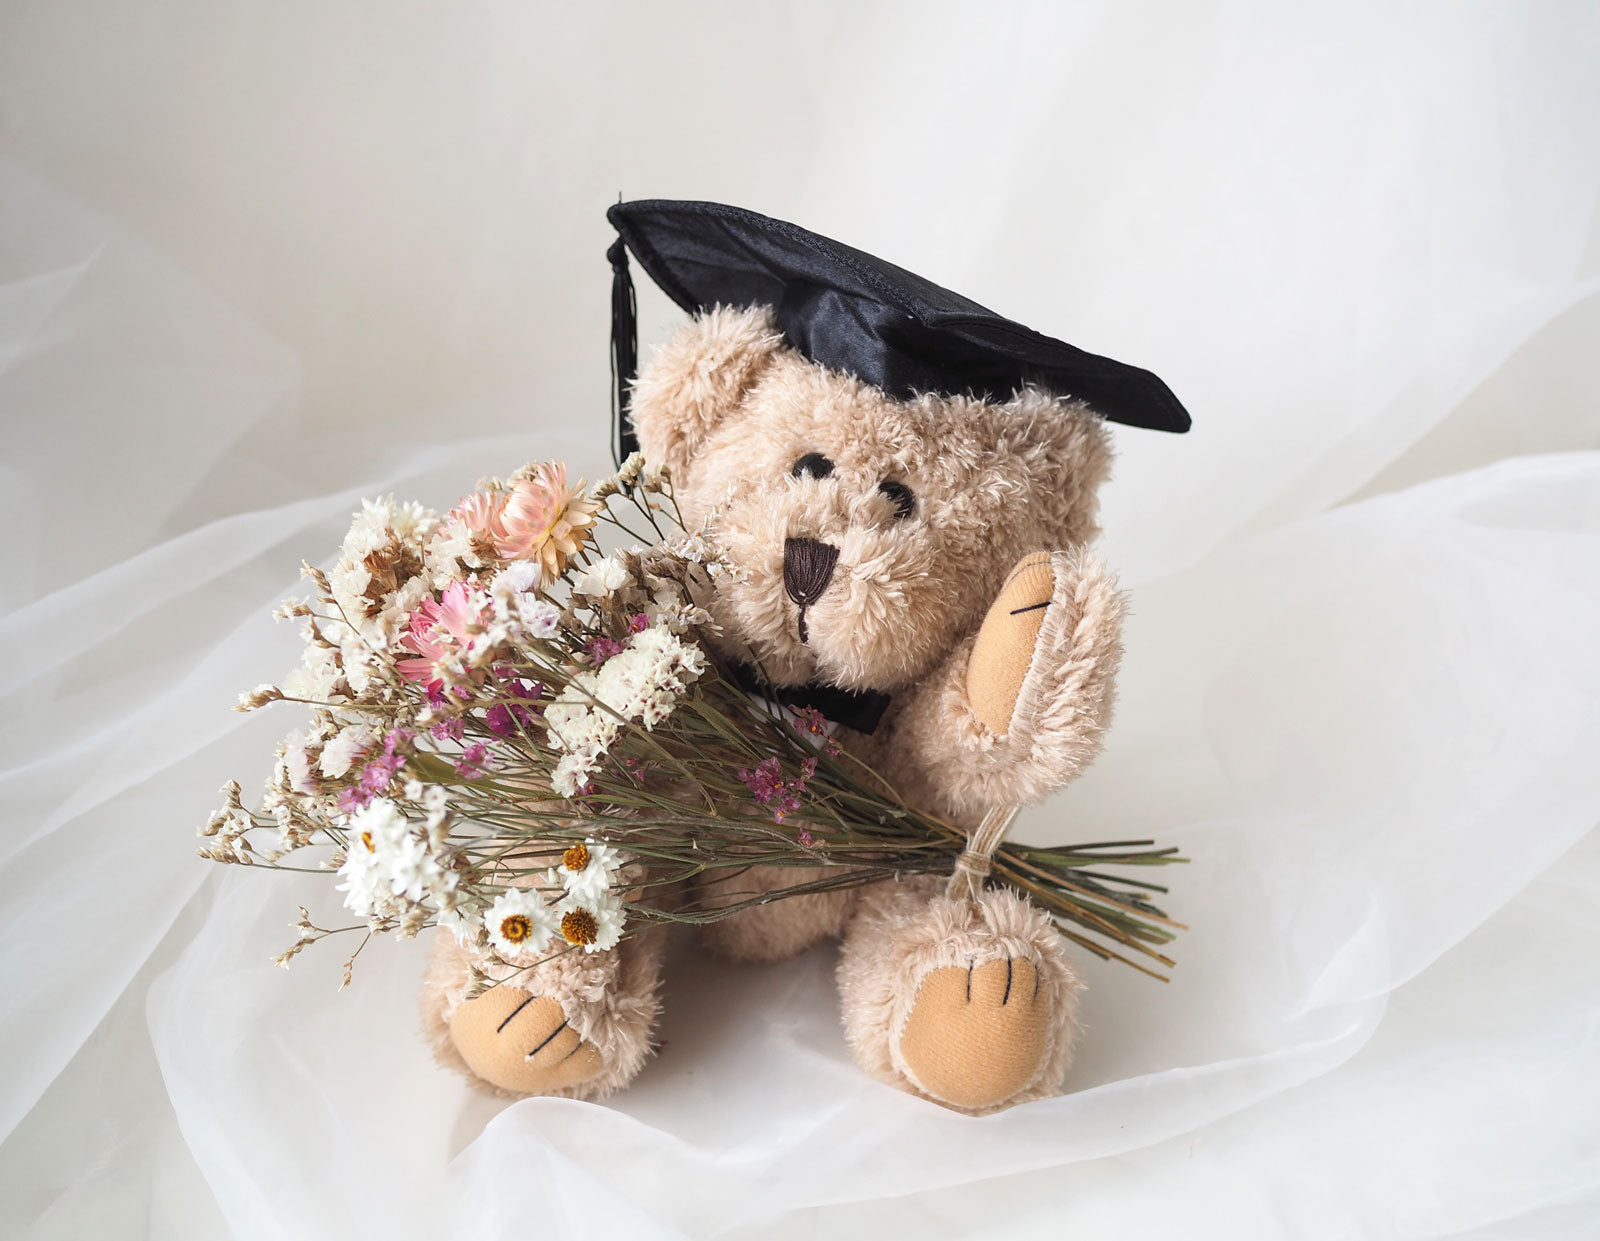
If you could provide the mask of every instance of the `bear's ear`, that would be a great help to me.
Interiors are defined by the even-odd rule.
[[[667,466],[680,481],[687,478],[689,465],[710,430],[733,413],[784,342],[769,307],[732,308],[719,306],[696,317],[660,347],[641,370],[632,388],[630,416],[642,450],[651,464]]]
[[[1032,388],[1020,392],[1004,408],[1008,436],[1020,436],[1035,484],[1027,502],[1047,548],[1058,551],[1086,544],[1098,536],[1099,491],[1112,472],[1112,443],[1102,418],[1082,402],[1056,397]]]

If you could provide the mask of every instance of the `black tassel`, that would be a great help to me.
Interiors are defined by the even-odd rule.
[[[619,467],[639,446],[630,419],[631,388],[637,369],[637,330],[635,294],[629,271],[625,243],[619,238],[606,252],[613,269],[611,344],[611,364],[614,387],[612,399],[613,428],[612,445],[615,464]]]

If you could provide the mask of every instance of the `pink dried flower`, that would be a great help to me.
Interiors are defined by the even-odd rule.
[[[549,579],[560,577],[568,559],[580,552],[595,522],[599,504],[586,495],[583,481],[569,488],[564,463],[550,462],[536,466],[530,476],[518,480],[493,518],[492,532],[497,552],[504,558],[541,561]]]
[[[600,636],[592,639],[587,643],[585,648],[596,668],[602,665],[609,659],[622,652],[625,648],[623,643],[608,637]]]
[[[494,704],[485,714],[485,725],[492,732],[501,737],[509,737],[518,731],[531,725],[537,712],[537,708],[530,709],[519,704]]]
[[[476,778],[489,766],[490,752],[487,745],[481,742],[477,742],[464,748],[460,758],[455,764],[456,773],[466,779]]]
[[[441,680],[447,663],[469,649],[474,639],[482,633],[486,613],[482,601],[474,599],[472,590],[464,582],[454,581],[438,600],[427,598],[411,615],[407,632],[400,639],[401,646],[417,653],[415,657],[399,660],[396,665],[406,679],[429,683],[429,695],[433,696],[432,682]]]
[[[771,800],[782,787],[780,760],[775,757],[769,757],[752,769],[741,769],[737,771],[738,777],[748,785],[758,802],[765,804]]]
[[[815,847],[817,842],[814,836],[807,829],[801,829],[796,836],[796,841],[803,847],[809,849]]]
[[[465,498],[448,514],[449,518],[458,520],[472,533],[482,535],[492,540],[495,536],[497,520],[506,502],[505,496],[490,493],[476,493]]]
[[[790,705],[790,709],[795,715],[794,725],[800,731],[809,735],[822,737],[828,735],[827,722],[820,712],[816,708],[808,707],[803,708]]]
[[[806,782],[815,772],[815,758],[808,759],[802,766],[802,777],[792,780],[782,779],[780,760],[776,757],[769,757],[752,769],[739,769],[737,776],[748,785],[758,803],[768,806],[773,812],[775,820],[780,823],[801,807],[800,795],[805,792]]]
[[[460,717],[442,720],[435,723],[429,731],[434,738],[458,740],[464,735],[464,722]]]
[[[416,735],[410,730],[396,728],[386,735],[383,753],[375,755],[366,763],[356,784],[341,791],[338,801],[339,808],[348,815],[365,807],[377,796],[388,790],[405,761],[405,752]]]
[[[628,629],[630,634],[636,634],[642,632],[649,627],[649,616],[643,613],[639,613],[631,617],[629,622]]]
[[[514,703],[496,703],[486,711],[484,721],[490,731],[501,737],[508,737],[531,724],[542,708]],[[538,682],[527,682],[509,668],[497,667],[492,672],[500,684],[500,689],[508,696],[519,698],[529,703],[537,701],[542,695],[544,687]]]

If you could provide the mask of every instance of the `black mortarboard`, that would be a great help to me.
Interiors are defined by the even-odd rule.
[[[613,359],[617,381],[617,450],[625,457],[637,444],[625,420],[627,392],[636,364],[634,304],[624,244],[671,299],[691,314],[717,306],[772,306],[786,341],[803,355],[830,369],[847,372],[902,399],[916,392],[990,394],[1006,398],[1026,384],[1083,401],[1114,422],[1179,433],[1191,426],[1187,412],[1164,383],[1148,371],[1098,356],[1034,331],[894,265],[791,224],[731,206],[705,202],[646,200],[613,205],[607,215],[621,239],[607,252],[613,266]]]

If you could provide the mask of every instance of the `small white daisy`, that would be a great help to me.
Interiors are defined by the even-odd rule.
[[[599,901],[610,892],[614,877],[624,863],[618,849],[588,838],[584,843],[572,845],[564,851],[561,864],[555,872],[568,895],[579,901],[592,903]]]
[[[560,928],[556,913],[535,890],[512,889],[499,896],[483,916],[493,947],[504,957],[510,959],[523,954],[541,954]]]
[[[562,938],[569,944],[582,947],[586,953],[611,949],[619,942],[625,921],[625,914],[620,900],[614,897],[606,897],[593,901],[581,900],[570,894],[555,907],[560,916],[559,930]]]

